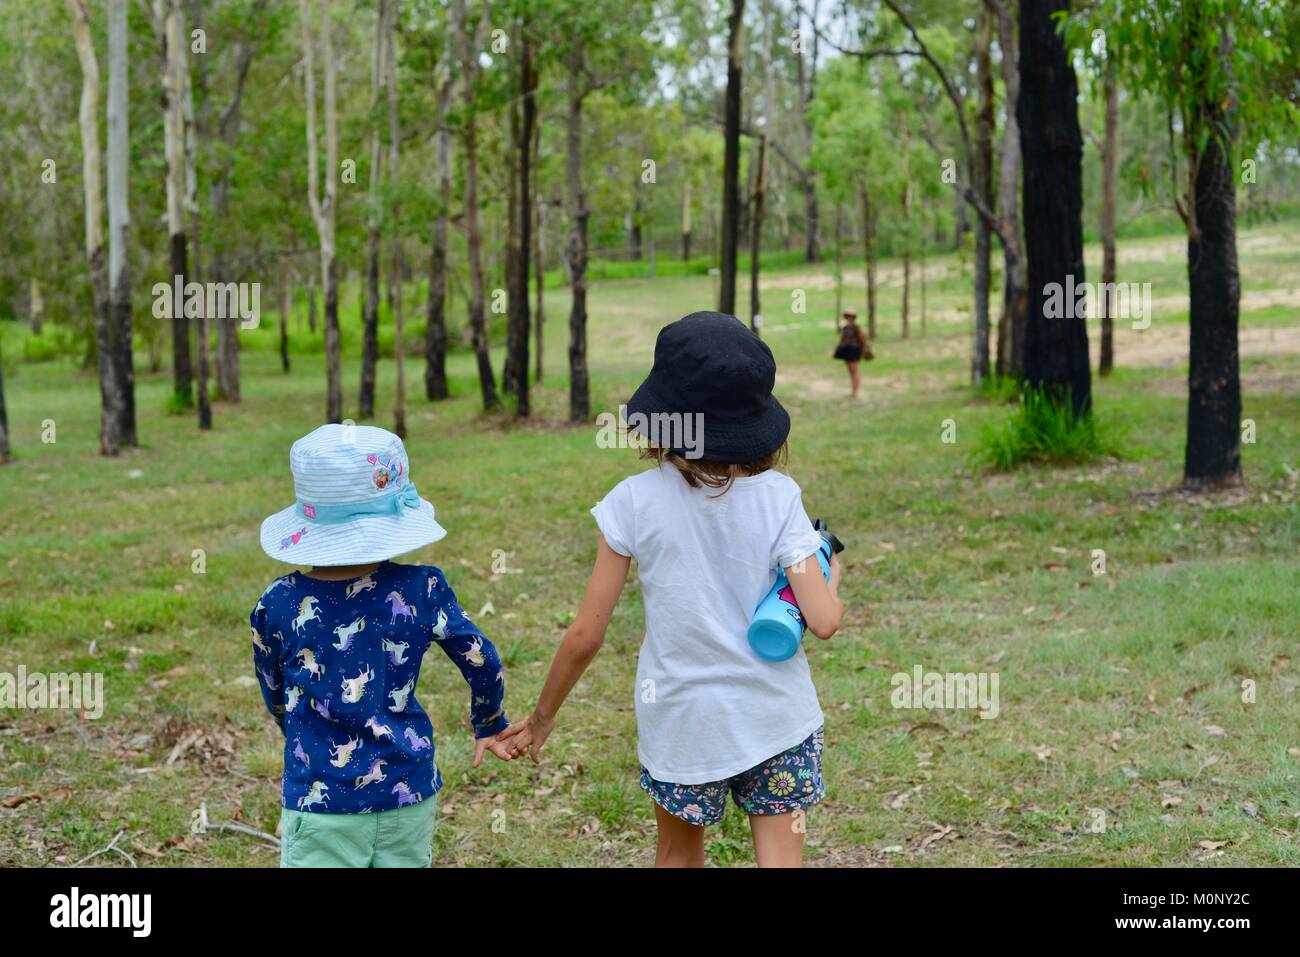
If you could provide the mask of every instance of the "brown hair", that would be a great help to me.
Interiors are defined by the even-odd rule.
[[[672,464],[687,483],[694,488],[704,487],[721,490],[717,496],[725,495],[736,478],[756,475],[784,464],[788,453],[788,444],[783,442],[779,448],[760,459],[747,463],[720,463],[699,459],[689,459],[679,453],[650,445],[641,451],[640,457],[661,464],[666,461]]]

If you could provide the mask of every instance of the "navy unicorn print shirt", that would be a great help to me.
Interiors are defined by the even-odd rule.
[[[476,739],[495,735],[509,726],[503,710],[504,672],[495,647],[467,617],[438,567],[384,563],[367,577],[327,582],[295,572],[276,580],[266,590],[250,616],[254,664],[266,706],[285,735],[282,805],[295,810],[334,813],[359,813],[392,809],[429,799],[443,784],[436,762],[432,722],[414,696],[422,657],[433,641],[456,663],[471,688],[470,717]]]

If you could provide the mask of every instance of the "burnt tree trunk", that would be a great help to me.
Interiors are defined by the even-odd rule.
[[[572,224],[567,251],[572,295],[569,325],[570,331],[569,359],[570,377],[570,422],[585,423],[590,419],[589,373],[587,364],[586,305],[588,250],[587,230],[590,213],[582,180],[581,141],[583,92],[580,87],[583,65],[582,46],[576,42],[569,56],[567,84],[568,109],[566,129],[566,173]]]
[[[740,208],[739,195],[739,136],[741,113],[743,48],[742,43],[744,0],[732,0],[729,21],[728,60],[725,106],[724,154],[719,312],[734,315],[736,306],[737,257],[738,252]]]
[[[1194,490],[1238,486],[1242,481],[1240,451],[1242,410],[1238,344],[1240,286],[1236,245],[1235,185],[1230,152],[1235,133],[1233,102],[1206,102],[1200,106],[1211,133],[1195,162],[1193,209],[1188,242],[1190,320],[1189,391],[1184,486]],[[1231,41],[1225,32],[1222,44],[1225,49]]]
[[[1104,84],[1105,113],[1102,152],[1102,198],[1100,230],[1103,250],[1102,283],[1106,293],[1098,297],[1101,314],[1101,339],[1098,374],[1106,377],[1112,371],[1114,362],[1112,298],[1108,291],[1113,290],[1116,276],[1116,190],[1118,159],[1117,125],[1118,121],[1118,97],[1114,61],[1109,59],[1105,65]]]
[[[476,28],[472,40],[466,16],[465,0],[456,0],[453,7],[455,18],[459,24],[460,58],[464,87],[465,219],[471,284],[468,308],[468,318],[478,371],[483,409],[491,412],[499,407],[495,378],[491,364],[487,338],[482,257],[482,238],[478,205],[478,137],[475,88],[478,77],[478,35],[481,31]],[[483,16],[488,16],[485,6]]]
[[[1026,268],[1019,210],[1021,186],[1021,151],[1019,125],[1016,114],[1019,94],[1019,62],[1014,11],[1004,2],[994,3],[998,26],[998,38],[1005,92],[1005,120],[1000,152],[998,192],[998,217],[1000,222],[1004,264],[1004,285],[1003,306],[998,325],[996,370],[998,375],[1020,376],[1023,370],[1023,347],[1027,305]]]
[[[437,132],[435,138],[436,171],[435,180],[440,206],[433,225],[431,245],[425,350],[425,396],[433,402],[449,397],[446,373],[447,338],[446,319],[447,268],[449,209],[451,190],[451,136],[447,123],[455,71],[452,65],[452,48],[449,36],[444,61],[438,71],[437,116]]]
[[[1081,160],[1082,144],[1077,112],[1077,80],[1052,14],[1069,10],[1069,0],[1025,0],[1020,7],[1020,62],[1022,82],[1016,111],[1020,129],[1030,133],[1021,137],[1024,178],[1024,211],[1029,299],[1025,345],[1024,378],[1028,385],[1042,389],[1058,403],[1068,401],[1076,417],[1089,414],[1091,407],[1091,382],[1085,316],[1063,293],[1085,282],[1081,221],[1082,199]]]

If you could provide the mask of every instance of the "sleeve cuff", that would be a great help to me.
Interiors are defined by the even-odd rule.
[[[508,727],[510,723],[503,712],[492,724],[481,728],[476,728],[474,734],[475,739],[491,737],[500,733]]]
[[[590,510],[603,537],[612,550],[625,557],[631,557],[631,548],[615,528],[612,518],[607,511],[606,500],[603,500]]]

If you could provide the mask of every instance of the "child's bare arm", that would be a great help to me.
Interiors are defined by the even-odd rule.
[[[537,705],[530,716],[501,733],[500,738],[509,744],[512,756],[529,753],[535,763],[539,761],[539,753],[554,726],[556,713],[603,644],[610,619],[626,580],[631,559],[614,551],[601,535],[596,560],[579,613],[568,629],[555,655]]]
[[[803,617],[809,628],[820,639],[830,639],[839,627],[846,607],[838,596],[840,577],[840,567],[837,557],[832,555],[830,562],[830,580],[823,578],[820,565],[815,559],[808,559],[789,567],[785,571],[799,605]]]

